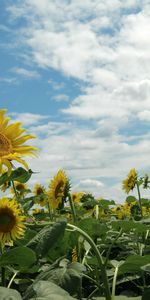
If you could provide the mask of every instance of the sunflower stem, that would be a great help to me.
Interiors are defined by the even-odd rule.
[[[118,265],[115,269],[113,280],[112,289],[112,300],[115,300],[115,292],[116,286],[117,276],[119,267]]]
[[[138,183],[136,185],[137,187],[138,197],[140,209],[142,219],[143,217],[142,206],[141,197],[139,185]]]
[[[18,201],[18,194],[13,180],[12,179],[12,184],[16,198]]]
[[[96,245],[91,237],[84,231],[78,227],[72,224],[68,223],[67,224],[67,228],[65,229],[69,229],[73,231],[76,231],[81,234],[90,245],[93,250],[95,253],[98,263],[99,267],[101,271],[102,281],[103,281],[104,289],[106,300],[111,300],[111,296],[109,283],[107,275],[105,263],[104,263],[101,255]],[[38,227],[42,227],[48,225],[52,225],[55,223],[53,222],[44,222],[46,223],[36,224],[31,224],[25,223],[25,225],[32,228],[37,226]]]
[[[72,224],[69,224],[68,222],[67,227],[68,227],[73,229],[82,235],[85,239],[90,245],[93,250],[94,251],[97,258],[98,264],[101,271],[102,280],[104,285],[104,289],[106,300],[111,300],[111,296],[109,284],[107,275],[106,268],[103,261],[102,257],[96,245],[91,237],[84,231],[78,227]]]
[[[1,280],[2,286],[6,287],[4,286],[6,286],[5,275],[5,267],[1,267]],[[1,243],[1,255],[3,255],[4,251],[4,245],[5,244]]]
[[[11,288],[10,287],[12,283],[19,271],[16,271],[13,275],[8,284],[7,288]]]
[[[50,221],[54,220],[53,219],[53,218],[51,210],[50,204],[48,202],[48,208]]]
[[[69,192],[68,197],[70,206],[72,213],[74,223],[76,223],[77,217],[76,216],[76,212],[74,204],[72,200],[72,198]]]

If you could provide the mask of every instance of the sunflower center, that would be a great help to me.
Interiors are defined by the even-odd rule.
[[[40,187],[38,187],[36,193],[37,191],[37,195],[43,194],[43,189]]]
[[[4,208],[0,210],[0,232],[6,233],[11,231],[15,224],[16,223],[16,219],[11,210]]]
[[[24,185],[22,184],[17,184],[16,187],[17,191],[21,191],[25,189]]]
[[[55,189],[55,198],[56,198],[60,195],[58,194],[62,192],[62,187],[63,189],[64,183],[62,179],[57,185]]]
[[[6,136],[1,133],[0,134],[0,157],[2,157],[2,156],[10,154],[12,150],[12,146],[10,141]]]

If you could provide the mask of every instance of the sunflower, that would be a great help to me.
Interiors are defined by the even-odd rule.
[[[42,185],[37,183],[37,185],[36,183],[33,190],[33,194],[36,196],[37,196],[35,200],[35,203],[37,203],[41,205],[42,207],[46,205],[47,204],[47,200],[46,189]]]
[[[5,245],[5,243],[9,243],[13,240],[15,240],[21,238],[24,234],[25,228],[25,224],[24,226],[23,221],[25,217],[21,215],[21,210],[18,206],[17,202],[14,200],[10,200],[7,198],[3,198],[1,199],[0,200],[0,241],[2,245]]]
[[[125,180],[123,180],[123,184],[122,187],[125,191],[127,194],[132,190],[133,190],[137,182],[137,173],[135,169],[131,169]]]
[[[5,116],[6,109],[1,109],[0,112],[0,174],[1,172],[3,164],[8,170],[8,174],[10,174],[12,169],[12,161],[14,160],[24,165],[26,169],[28,169],[28,165],[27,164],[21,157],[25,155],[35,155],[35,153],[34,152],[38,149],[36,148],[31,146],[25,145],[23,144],[28,140],[34,138],[34,136],[29,134],[22,135],[26,130],[21,127],[21,123],[20,122],[16,122],[8,125],[9,119],[9,118]]]
[[[17,194],[19,194],[21,196],[25,195],[28,191],[28,188],[26,184],[25,183],[17,182],[14,181],[14,183],[15,191],[14,189],[12,186],[11,191],[11,192],[14,196],[16,194],[15,192],[16,189]]]
[[[32,209],[32,215],[37,215],[41,213],[41,211],[44,212],[39,208],[36,208]]]
[[[71,197],[75,205],[79,205],[80,201],[82,197],[85,193],[83,192],[72,192],[71,195]]]
[[[58,172],[51,181],[49,185],[48,196],[49,203],[51,207],[51,208],[55,209],[60,207],[61,206],[62,208],[65,200],[68,195],[70,187],[69,180],[67,177],[66,173],[62,170],[59,170]]]

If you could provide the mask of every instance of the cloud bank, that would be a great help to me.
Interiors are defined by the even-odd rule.
[[[149,152],[150,147],[149,132],[150,108],[150,39],[148,38],[150,30],[150,5],[148,0],[116,0],[112,1],[108,0],[101,1],[95,0],[76,1],[62,0],[24,0],[13,3],[7,7],[11,23],[23,20],[23,24],[18,31],[16,38],[20,47],[25,49],[23,53],[27,59],[38,71],[28,71],[22,68],[15,69],[18,74],[29,77],[39,76],[39,69],[55,70],[79,82],[81,91],[72,101],[63,93],[55,97],[54,101],[67,102],[65,108],[61,108],[63,119],[58,122],[53,120],[34,125],[34,120],[40,120],[37,116],[33,116],[33,122],[27,124],[39,137],[36,143],[40,146],[41,152],[39,159],[38,167],[42,172],[43,181],[59,168],[64,168],[73,179],[75,188],[91,188],[91,192],[101,195],[121,199],[124,195],[121,190],[121,181],[128,172],[130,168],[135,167],[139,172],[148,171],[150,167]],[[36,163],[32,162],[33,168],[37,168]]]

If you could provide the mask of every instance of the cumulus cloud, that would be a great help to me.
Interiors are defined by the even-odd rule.
[[[22,48],[25,47],[29,62],[41,69],[49,70],[53,69],[63,74],[66,78],[70,77],[79,82],[81,91],[75,98],[60,109],[65,121],[51,121],[45,122],[43,116],[19,116],[34,132],[39,134],[39,138],[36,142],[41,151],[38,163],[31,161],[32,168],[42,172],[42,176],[37,174],[37,178],[45,180],[60,168],[64,168],[74,181],[74,186],[83,186],[88,185],[93,191],[97,190],[103,197],[111,196],[111,190],[114,197],[122,199],[121,180],[131,167],[135,167],[141,171],[150,169],[149,156],[150,145],[148,132],[142,132],[143,125],[150,120],[150,42],[148,38],[150,30],[150,8],[148,0],[104,0],[100,1],[94,0],[77,1],[24,0],[8,6],[8,11],[11,17],[11,21],[24,20],[23,24],[18,32],[17,38]],[[25,77],[33,77],[39,75],[34,71],[19,68],[14,71]],[[56,92],[64,87],[63,83],[56,83],[52,78],[48,82]],[[64,91],[55,96],[55,101],[67,100],[67,95]],[[139,121],[142,129],[138,132]]]
[[[39,78],[40,76],[40,75],[37,71],[29,70],[22,68],[20,68],[16,67],[11,70],[11,71],[16,74],[23,77],[28,78]]]
[[[37,114],[27,113],[9,113],[9,114],[15,122],[17,121],[22,122],[24,126],[30,126],[35,124],[37,125],[40,121],[45,120],[49,118],[49,116],[45,116]]]

